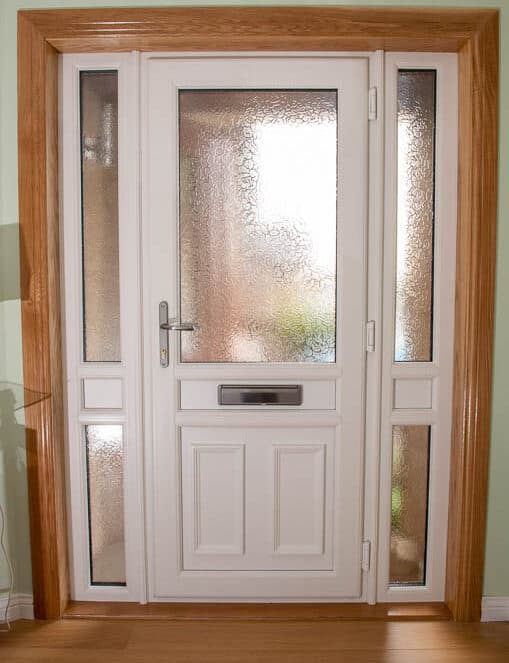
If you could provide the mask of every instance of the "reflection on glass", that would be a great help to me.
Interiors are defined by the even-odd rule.
[[[429,463],[430,441],[430,427],[421,425],[393,426],[392,473],[390,584],[400,584],[421,585],[425,584]]]
[[[181,359],[186,362],[335,362],[336,289],[337,107],[337,91],[201,90],[179,92],[180,171],[181,297],[181,319],[198,323],[198,331],[182,334]]]
[[[433,292],[434,179],[436,71],[400,70],[398,76],[398,152],[397,167],[398,173],[397,248],[395,361],[432,361]]]
[[[124,519],[123,484],[123,438],[121,425],[100,425],[86,425],[85,430],[87,462],[88,501],[89,509],[89,531],[91,583],[95,585],[126,585],[125,564]]]
[[[115,71],[85,71],[80,74],[82,209],[83,302],[83,313],[84,361],[120,361],[120,322],[118,216],[118,98],[117,91],[119,74]]]

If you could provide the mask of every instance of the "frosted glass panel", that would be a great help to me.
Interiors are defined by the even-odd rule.
[[[398,137],[397,254],[395,361],[432,361],[433,289],[434,182],[435,134],[435,105],[436,71],[409,71],[401,70],[398,75],[398,102],[397,133]]]
[[[84,361],[111,362],[120,361],[120,324],[118,215],[118,116],[117,81],[118,75],[116,71],[90,71],[80,73],[82,198],[83,314]]]
[[[393,426],[392,489],[391,522],[390,584],[399,584],[423,585],[425,581],[429,463],[430,439],[430,427],[419,425]]]
[[[89,530],[91,583],[102,585],[124,585],[126,581],[125,568],[124,519],[123,484],[123,438],[121,425],[104,425],[89,425],[85,427],[86,444],[89,514]]]
[[[181,360],[188,362],[335,362],[336,291],[337,125],[337,92],[328,90],[299,91],[277,90],[202,90],[179,92],[180,146],[181,315],[183,320],[198,323],[198,331],[182,334]]]

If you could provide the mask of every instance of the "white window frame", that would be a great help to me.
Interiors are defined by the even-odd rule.
[[[138,294],[140,290],[139,222],[138,55],[134,53],[64,55],[60,57],[59,131],[60,135],[61,231],[62,260],[61,285],[64,326],[66,406],[66,454],[68,497],[68,524],[72,597],[76,600],[99,601],[145,601],[143,474],[141,403],[141,303]],[[79,72],[88,70],[118,70],[119,220],[119,262],[121,361],[117,363],[84,362],[82,345],[83,311],[82,302],[80,129]],[[121,424],[123,428],[124,472],[124,505],[126,572],[126,587],[91,585],[90,578],[86,462],[84,427],[89,424]],[[95,408],[85,410],[83,396],[83,380],[87,378],[104,379],[119,378],[122,383],[123,407],[118,409]]]
[[[385,182],[383,356],[381,391],[380,481],[378,602],[443,601],[445,592],[452,399],[456,230],[457,206],[457,151],[458,83],[456,54],[390,53],[385,56]],[[435,69],[437,73],[436,102],[435,211],[433,323],[433,362],[394,362],[397,186],[397,78],[399,69]],[[389,582],[391,507],[392,425],[431,425],[431,437],[426,570],[425,585],[391,586]],[[431,379],[433,384],[432,408],[396,410],[394,406],[394,381],[399,378]]]

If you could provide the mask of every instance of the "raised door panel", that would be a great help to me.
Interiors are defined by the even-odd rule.
[[[187,432],[183,431],[182,473],[183,477],[183,531],[184,569],[196,568],[198,559],[202,568],[228,568],[233,558],[242,559],[244,555],[245,523],[244,501],[245,483],[245,472],[244,467],[245,445],[241,443],[236,444],[228,441],[215,440],[193,443],[187,441]]]
[[[333,466],[334,428],[302,429],[281,427],[275,428],[221,428],[183,427],[182,432],[182,514],[183,570],[221,571],[332,570],[332,504],[334,473]]]
[[[279,445],[274,448],[275,485],[274,498],[274,554],[311,554],[320,555],[324,553],[325,517],[325,464],[326,460],[325,445]]]
[[[257,450],[257,455],[251,461],[260,478],[257,498],[260,508],[254,510],[248,523],[247,540],[255,539],[263,551],[265,568],[276,570],[307,571],[333,570],[334,566],[333,557],[334,524],[333,519],[333,500],[340,474],[335,471],[335,450],[337,429],[333,427],[314,426],[301,428],[291,427],[268,428],[261,431],[253,430],[252,448]]]

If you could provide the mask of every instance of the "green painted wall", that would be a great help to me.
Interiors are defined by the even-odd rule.
[[[495,7],[501,8],[501,118],[500,159],[500,187],[497,276],[495,362],[492,439],[490,471],[488,529],[486,556],[485,594],[491,596],[509,596],[509,427],[507,404],[509,400],[509,247],[509,138],[507,118],[509,114],[509,0],[489,2],[478,0],[446,0],[442,2],[421,0],[417,3],[395,0],[373,2],[366,0],[299,2],[228,0],[218,2],[181,0],[176,2],[132,0],[0,0],[0,226],[17,223],[16,108],[16,10],[23,9],[69,7],[191,5],[249,4],[254,5],[344,4],[353,5],[412,5]],[[17,592],[29,591],[31,583],[28,538],[24,441],[13,425],[10,433],[0,440],[0,503],[8,505],[8,544],[15,564]],[[10,231],[0,235],[0,261],[10,260],[6,288],[12,300],[0,302],[0,379],[22,383],[20,316],[20,306],[17,294],[19,276],[17,262],[11,260],[17,241]],[[6,582],[6,566],[0,559],[0,591]],[[9,240],[2,240],[7,234],[11,236]]]

